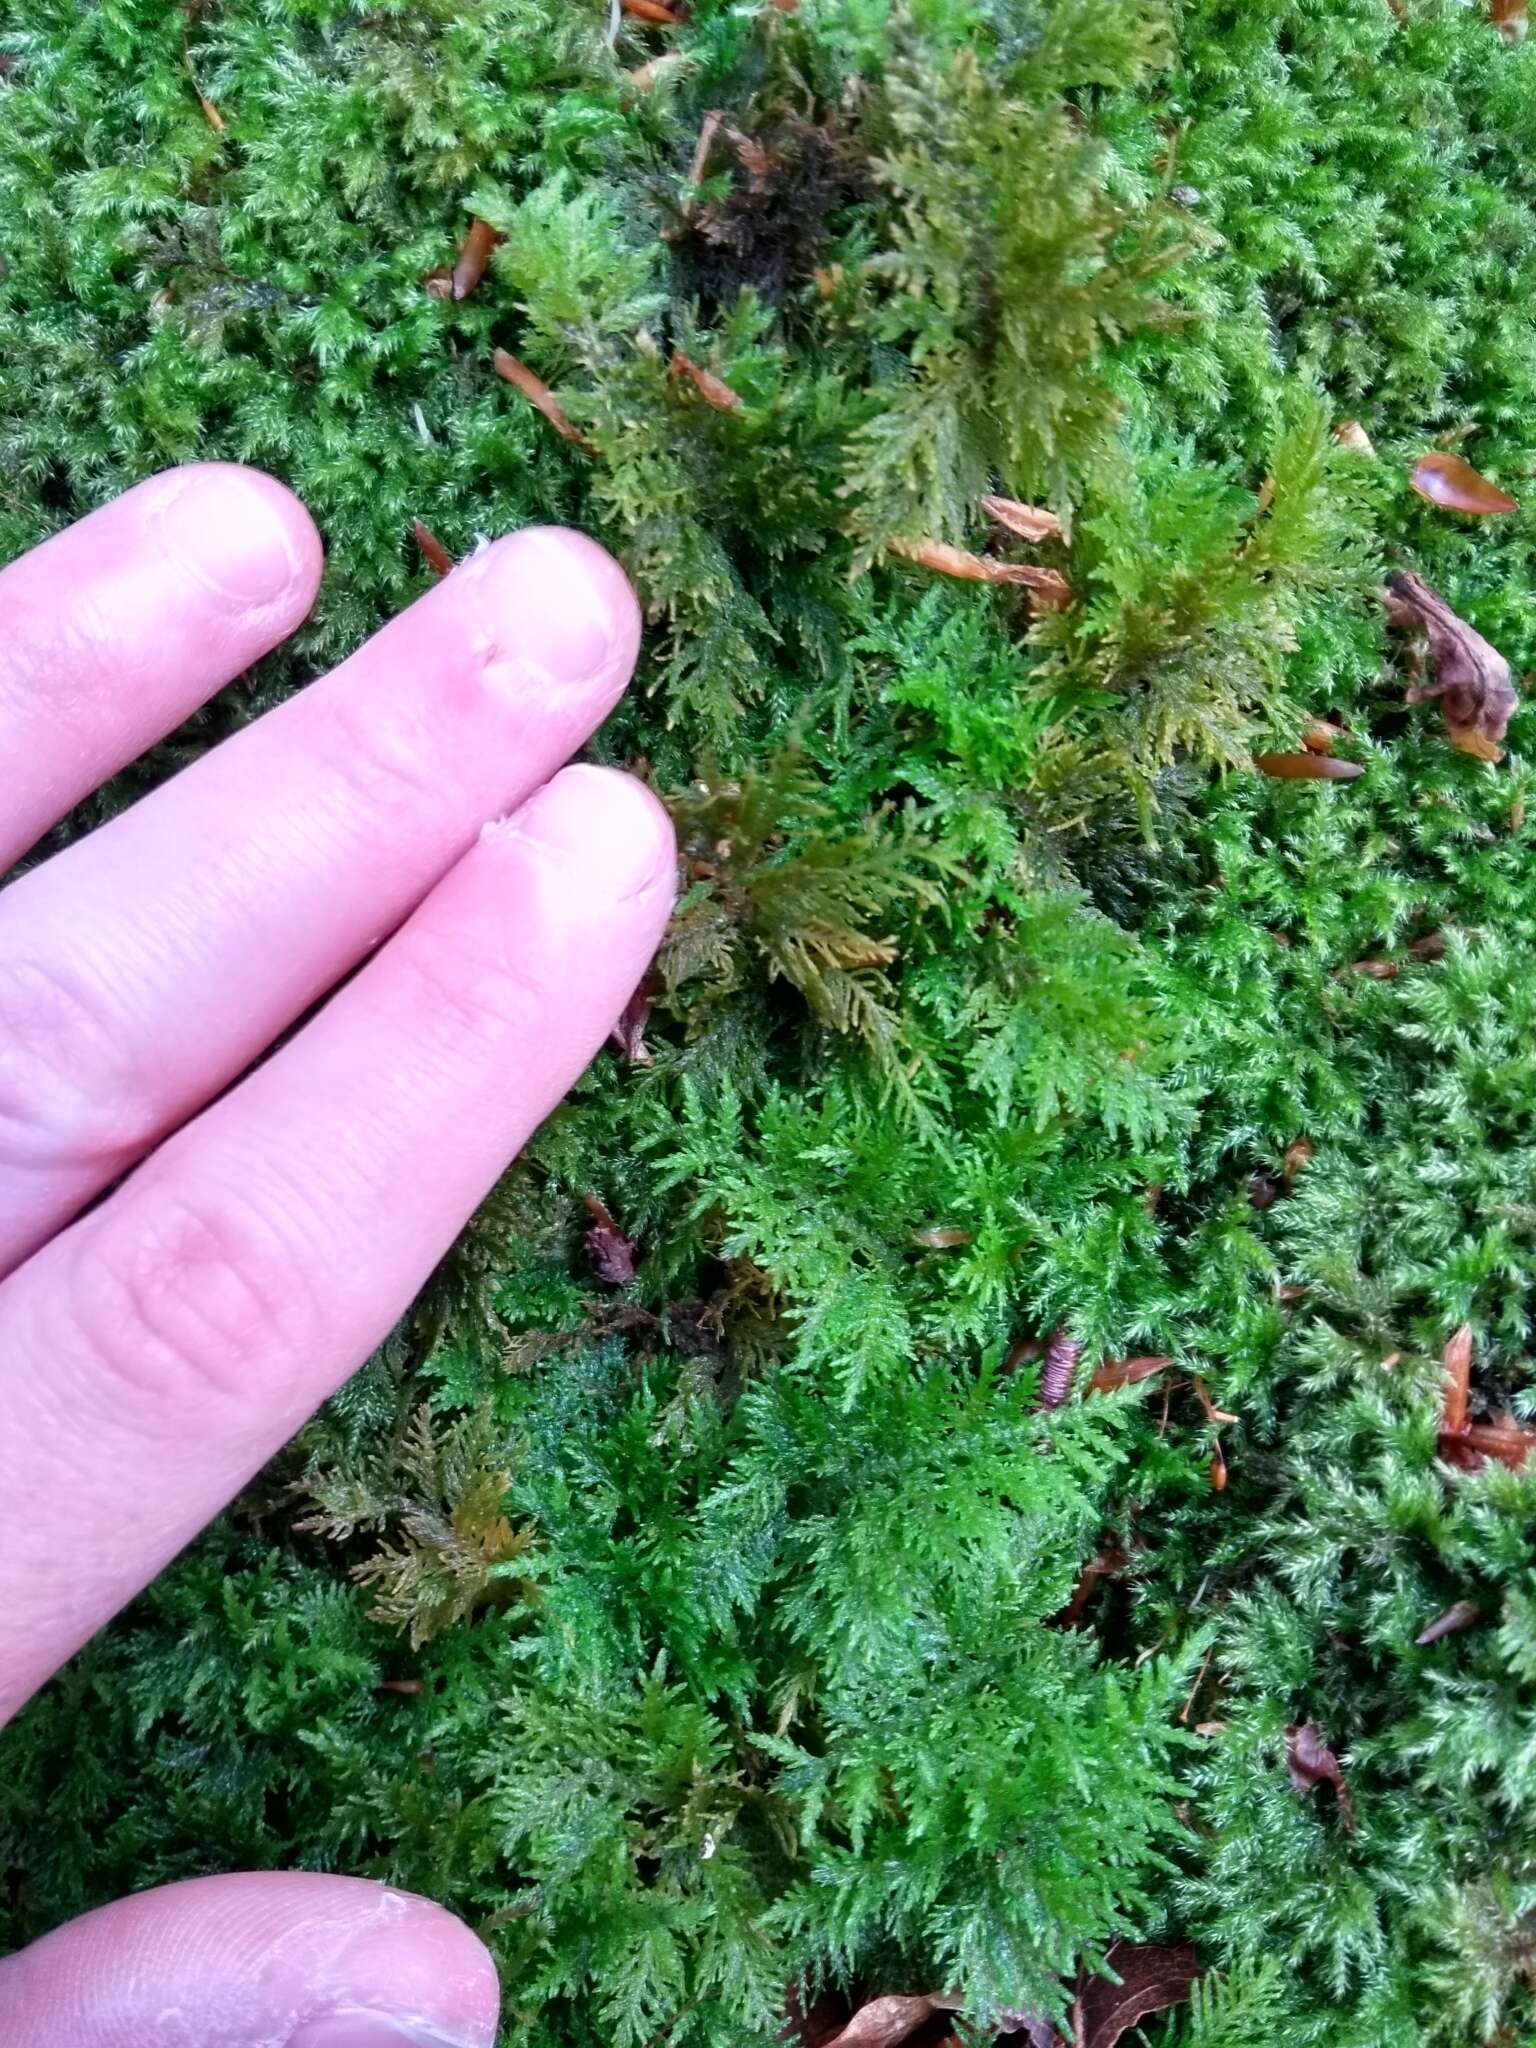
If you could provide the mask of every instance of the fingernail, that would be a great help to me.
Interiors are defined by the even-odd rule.
[[[621,568],[606,552],[582,535],[556,528],[534,528],[515,534],[472,557],[443,588],[472,589],[496,651],[486,673],[505,663],[511,681],[533,680],[558,687],[583,687],[611,677],[616,692],[627,681],[639,644],[638,606]]]
[[[203,465],[187,470],[170,483],[154,510],[160,538],[169,557],[213,590],[242,609],[277,601],[292,589],[306,569],[299,533],[283,488],[270,479],[232,465]]]
[[[448,2037],[422,2024],[364,2010],[347,2010],[306,2022],[289,2040],[286,2048],[474,2048],[474,2044]]]
[[[487,837],[509,836],[556,856],[561,872],[569,875],[573,869],[588,873],[627,899],[672,874],[675,866],[675,836],[663,805],[633,776],[589,763],[568,766],[534,794],[512,818],[487,829]]]

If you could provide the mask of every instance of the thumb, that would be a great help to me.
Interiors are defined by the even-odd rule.
[[[450,1913],[426,1900],[367,1880],[299,1873],[213,1876],[136,1894],[75,1920],[0,1963],[0,2040],[9,2048],[490,2048],[496,2034],[498,1995],[494,1965],[481,1943]]]

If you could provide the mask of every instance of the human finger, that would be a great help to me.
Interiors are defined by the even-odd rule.
[[[528,529],[483,550],[399,616],[337,670],[226,742],[126,813],[0,894],[0,1274],[18,1262],[232,1079],[410,912],[490,819],[509,810],[548,778],[603,718],[628,681],[639,642],[639,609],[620,568],[589,539],[559,529]]]
[[[80,1917],[0,1963],[0,2038],[8,2048],[489,2048],[496,2031],[498,1997],[494,1965],[481,1943],[450,1913],[422,1898],[364,1880],[301,1873],[213,1876],[145,1891]]]
[[[209,463],[176,468],[144,481],[0,571],[0,874],[57,819],[295,629],[312,606],[324,561],[320,540],[305,509],[282,484],[248,467]]]
[[[164,1145],[115,1194],[0,1284],[0,1721],[191,1537],[385,1335],[484,1193],[598,1049],[655,951],[672,899],[676,866],[667,814],[641,785],[612,771],[580,766],[565,770],[510,820],[489,830],[373,961],[262,1068]]]

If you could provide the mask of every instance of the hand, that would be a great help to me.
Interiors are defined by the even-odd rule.
[[[580,536],[539,528],[481,550],[336,670],[0,894],[0,1724],[211,1517],[386,1334],[488,1187],[597,1051],[659,942],[675,886],[672,832],[658,803],[622,774],[563,763],[622,693],[638,649],[638,610],[618,567]],[[289,492],[257,472],[210,464],[157,476],[0,572],[0,874],[72,804],[294,629],[312,604],[322,565],[316,530]],[[359,1880],[298,1874],[215,1877],[144,1893],[76,1921],[0,1964],[0,2040],[9,2048],[482,2048],[496,2032],[496,1977],[481,1944],[438,1906]],[[240,1080],[280,1034],[363,960],[367,963],[282,1049]]]

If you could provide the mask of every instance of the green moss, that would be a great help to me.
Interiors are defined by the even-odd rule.
[[[227,1],[185,13],[138,0],[34,0],[0,86],[0,557],[164,464],[203,454],[262,463],[306,497],[330,547],[320,605],[298,638],[62,828],[76,833],[337,657],[423,586],[413,517],[461,553],[481,534],[552,517],[595,530],[630,567],[651,621],[640,680],[596,751],[646,768],[674,804],[690,866],[638,1066],[609,1053],[537,1138],[398,1332],[290,1452],[0,1740],[0,1926],[15,1940],[131,1886],[230,1865],[351,1868],[430,1891],[481,1928],[504,1966],[508,2042],[714,2045],[769,2035],[797,1973],[863,1992],[954,1985],[975,2015],[1060,2005],[1059,1976],[1122,1934],[1195,1939],[1215,1975],[1194,2012],[1151,2033],[1202,2048],[1476,2048],[1532,2029],[1534,1478],[1436,1465],[1438,1351],[1469,1320],[1480,1403],[1527,1412],[1536,1212],[1535,924],[1523,710],[1497,768],[1451,752],[1432,706],[1409,710],[1373,592],[1387,568],[1415,565],[1521,669],[1536,659],[1532,520],[1460,522],[1411,496],[1407,461],[1442,436],[1522,498],[1536,468],[1536,57],[1451,0],[804,1],[798,15],[701,3],[684,32],[657,35],[577,0]],[[890,556],[891,537],[986,546],[982,490],[1050,501],[1069,536],[1014,555],[1061,569],[1076,600],[1057,614]],[[1099,1357],[1167,1352],[1171,1379],[1041,1412],[1026,1340],[1061,1326]],[[1335,787],[1265,781],[1249,761],[1329,713],[1365,774]],[[1314,1718],[1345,1759],[1359,1827],[1287,1782],[1284,1728]],[[596,1189],[643,1250],[637,1283],[616,1299],[583,1260],[581,1196]],[[505,233],[483,285],[459,304],[422,290],[476,211]],[[501,345],[545,377],[593,452],[564,441],[491,367]],[[1131,1559],[1071,1628],[1052,1624],[1108,1530]],[[740,395],[723,413],[668,367],[679,346]],[[1304,1135],[1314,1156],[1270,1208],[1249,1192]],[[1484,1625],[1420,1648],[1424,1624],[1467,1597]],[[1192,1373],[1226,1411],[1224,1492]],[[1347,417],[1368,428],[1375,461],[1333,442]]]

